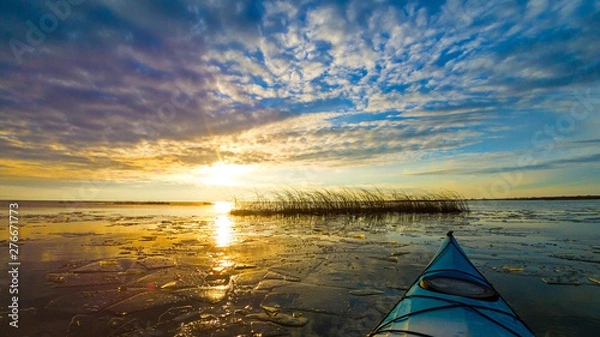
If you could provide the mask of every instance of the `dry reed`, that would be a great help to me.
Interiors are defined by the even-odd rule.
[[[269,197],[258,193],[253,201],[240,201],[236,199],[235,206],[231,211],[231,215],[245,216],[252,215],[266,216],[271,215],[379,215],[391,213],[455,213],[468,211],[468,206],[464,198],[458,193],[447,191],[414,195],[401,191],[384,192],[376,188],[372,189],[351,189],[347,188],[329,189],[325,188],[321,189],[303,190],[293,187],[271,192]]]

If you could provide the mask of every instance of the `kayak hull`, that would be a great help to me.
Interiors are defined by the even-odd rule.
[[[475,268],[450,232],[430,263],[401,299],[368,336],[374,337],[411,336],[447,337],[460,336],[481,337],[486,336],[529,337],[534,335],[531,331],[479,271]]]

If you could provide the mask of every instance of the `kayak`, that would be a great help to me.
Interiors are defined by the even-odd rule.
[[[429,264],[401,299],[368,336],[406,337],[419,336],[432,337],[469,336],[473,337],[508,336],[534,336],[534,334],[500,295],[470,261],[450,231],[441,246]]]

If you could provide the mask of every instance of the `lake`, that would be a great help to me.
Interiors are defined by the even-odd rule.
[[[600,206],[600,200],[546,201],[471,201],[469,213],[457,214],[384,216],[377,218],[351,217],[233,217],[228,214],[230,203],[204,204],[140,204],[19,202],[18,330],[9,326],[11,298],[7,290],[12,281],[5,268],[0,279],[0,336],[263,336],[365,336],[392,307],[433,256],[447,231],[451,230],[472,261],[538,336],[596,336],[600,326]],[[8,211],[2,214],[1,243],[8,250]],[[2,253],[2,266],[8,266],[8,253]]]

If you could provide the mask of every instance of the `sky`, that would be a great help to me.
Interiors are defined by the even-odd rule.
[[[206,0],[130,1],[52,0],[48,1],[3,1],[0,7],[0,199],[141,200],[218,200],[291,186],[309,188],[345,186],[420,191],[452,190],[472,198],[600,194],[600,1],[518,1],[450,0],[446,1],[336,0],[294,1]]]

